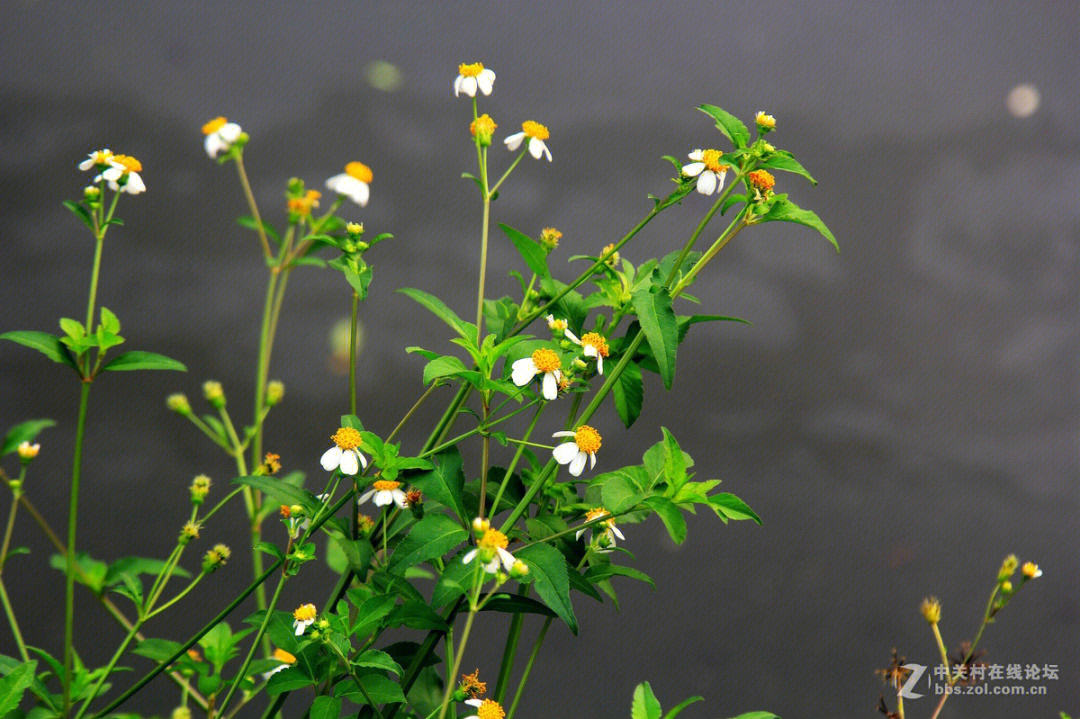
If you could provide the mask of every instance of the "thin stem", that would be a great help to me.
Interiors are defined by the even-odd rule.
[[[356,415],[356,349],[359,294],[355,288],[352,293],[351,312],[351,319],[349,339],[349,400],[350,414]]]
[[[259,350],[257,361],[254,418],[257,424],[256,431],[252,447],[252,464],[257,463],[262,458],[262,443],[263,435],[262,426],[259,420],[262,416],[264,407],[266,376],[269,370],[264,370],[268,363],[270,327],[277,283],[280,275],[276,267],[270,270],[267,286],[260,331]]]
[[[509,419],[541,401],[538,399],[524,405],[516,410],[496,419],[480,425],[475,428],[437,446],[421,453],[418,456],[422,458],[435,454],[442,450],[454,445],[466,438],[478,433],[483,432]]]
[[[29,662],[30,658],[16,619],[15,614],[2,579],[0,577],[0,601],[2,603],[21,657],[24,662]]]
[[[539,651],[548,630],[552,622],[552,618],[548,617],[542,627],[535,641],[517,688],[514,698],[506,715],[506,719],[511,719],[515,713],[523,693],[525,685],[529,677]]]
[[[243,160],[243,152],[238,152],[235,156],[235,161],[241,185],[246,199],[256,225],[256,229],[265,258],[269,260],[273,256],[257,204],[255,200],[245,168]]]
[[[179,601],[191,591],[206,575],[200,572],[185,588],[169,601],[147,614],[147,619],[155,616],[161,613]]]
[[[21,488],[18,490],[14,490],[10,509],[4,533],[3,541],[0,547],[0,574],[2,574],[8,555],[15,520],[19,504],[18,499],[21,492]],[[19,478],[20,488],[25,476],[25,464]]]
[[[93,334],[93,318],[98,288],[103,247],[104,233],[104,227],[99,232],[96,240],[87,308],[86,322],[85,329],[88,334]],[[86,353],[84,376],[89,376],[90,364],[90,354],[88,350]]]
[[[490,455],[490,434],[484,433],[482,441],[481,466],[481,471],[479,495],[478,508],[478,516],[482,518],[485,516],[485,509],[487,490],[487,484]],[[482,423],[487,424],[490,410],[489,399],[489,392],[482,392]]]
[[[466,620],[454,659],[453,668],[450,674],[451,677],[457,677],[459,672],[465,648],[472,626],[476,614],[476,610],[470,610]],[[454,688],[453,681],[447,683],[442,702],[439,714],[439,719],[443,719],[449,706],[450,700],[452,696]]]
[[[76,543],[76,526],[83,443],[85,434],[88,397],[90,386],[89,382],[84,381],[81,386],[80,401],[77,424],[70,493],[68,529],[65,596],[64,650],[64,717],[70,716],[72,702],[71,693],[72,683],[74,610],[75,559]]]
[[[402,418],[384,441],[388,443],[392,441],[412,416],[427,400],[437,387],[441,386],[440,381],[434,381]]]
[[[504,649],[494,694],[494,700],[500,703],[504,701],[510,674],[512,670],[521,632],[523,626],[524,614],[519,612],[514,614],[512,619]],[[527,593],[527,587],[522,587],[521,594]]]
[[[525,443],[520,442],[512,460],[506,471],[502,482],[491,505],[493,515],[498,512],[499,503],[514,471],[524,451]],[[524,439],[528,439],[535,427],[541,414],[547,405],[544,403],[539,405],[535,414],[525,432]]]
[[[481,251],[476,319],[476,324],[478,331],[478,341],[482,341],[483,335],[483,315],[489,236],[490,213],[491,193],[488,188],[487,171],[486,167],[487,153],[485,149],[481,153],[480,166],[483,201],[482,228],[481,233]]]
[[[943,666],[948,670],[949,664],[946,648],[937,622],[931,623],[931,628],[935,638],[942,661]],[[952,684],[951,673],[948,676],[950,684]]]
[[[499,188],[525,156],[527,149],[527,145],[518,155],[496,183],[489,189],[489,195],[493,195],[497,192]]]
[[[113,655],[101,676],[93,687],[89,695],[84,701],[74,719],[80,719],[84,715],[92,701],[100,691],[102,686],[114,669],[117,663],[132,640],[138,632],[142,622],[140,620],[135,623],[129,631],[125,638]]]

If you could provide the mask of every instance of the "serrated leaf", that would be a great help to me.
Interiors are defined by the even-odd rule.
[[[468,538],[468,532],[444,514],[434,514],[426,517],[415,525],[398,546],[391,556],[387,567],[388,571],[398,571],[422,562],[443,556]]]
[[[687,707],[692,704],[703,700],[703,697],[699,696],[693,696],[684,700],[664,714],[663,719],[674,719]]]
[[[32,442],[42,430],[57,425],[53,419],[35,419],[21,423],[11,428],[5,436],[0,456],[5,456],[15,451],[23,441]]]
[[[445,606],[458,597],[464,595],[471,586],[471,579],[474,569],[473,565],[466,565],[458,558],[454,558],[447,563],[443,572],[434,587],[431,599],[431,606],[436,607]]]
[[[78,217],[89,229],[94,230],[94,224],[89,212],[86,207],[74,201],[67,200],[62,202],[62,205]]]
[[[470,333],[467,328],[468,324],[463,320],[440,299],[430,294],[414,288],[399,288],[397,292],[404,294],[419,303],[456,331],[459,335],[467,339],[471,338],[475,342],[475,331]]]
[[[721,108],[710,104],[704,104],[697,108],[712,117],[716,122],[716,126],[732,143],[735,147],[740,149],[746,147],[751,133],[740,120]]]
[[[514,557],[525,562],[529,567],[534,586],[541,599],[550,608],[566,623],[574,634],[578,634],[578,626],[569,595],[570,586],[565,558],[557,549],[545,544],[534,544],[518,551]]]
[[[340,715],[342,707],[342,701],[339,697],[321,696],[317,696],[313,701],[310,710],[310,719],[337,719]]]
[[[61,343],[60,339],[46,332],[34,331],[12,331],[0,334],[0,339],[5,339],[39,351],[53,361],[67,365],[77,370],[75,362],[67,348]]]
[[[321,505],[317,498],[309,492],[270,476],[237,477],[230,483],[235,484],[249,486],[266,494],[275,500],[278,504],[292,505],[296,504],[304,507],[307,511],[309,516],[313,516],[317,512]]]
[[[619,418],[628,429],[640,415],[643,401],[643,385],[641,369],[636,362],[630,361],[625,366],[616,383],[612,387],[614,401]]]
[[[547,254],[541,245],[523,233],[500,222],[499,227],[512,242],[527,265],[535,274],[543,278],[550,278],[551,274],[547,264]]]
[[[672,300],[667,291],[662,289],[654,293],[644,290],[636,292],[632,295],[634,309],[651,348],[666,388],[670,389],[674,378],[676,354],[678,343],[678,329],[676,317],[672,309]]]
[[[686,539],[687,529],[685,519],[677,506],[665,497],[653,496],[644,500],[644,504],[652,508],[664,524],[675,544],[680,544]]]
[[[813,211],[800,208],[791,201],[785,198],[774,203],[770,209],[762,218],[762,222],[777,221],[783,221],[796,223],[815,229],[833,245],[837,252],[839,252],[839,245],[832,233],[818,216]]]
[[[631,719],[661,719],[661,707],[648,682],[644,682],[636,686],[633,697],[631,711]]]
[[[527,613],[553,617],[557,616],[553,610],[541,603],[531,598],[515,594],[500,593],[493,596],[484,606],[481,611],[492,611],[506,613]]]
[[[298,667],[293,666],[276,673],[269,678],[266,689],[267,696],[271,696],[313,685],[319,682],[305,675]]]
[[[435,468],[422,474],[410,475],[409,482],[420,490],[429,498],[451,509],[464,524],[469,522],[463,503],[462,494],[465,480],[461,456],[455,445],[440,452],[434,456],[436,464]]]
[[[399,676],[403,673],[400,665],[390,657],[390,655],[382,651],[369,649],[352,662],[355,666],[365,668],[373,668],[389,671]]]
[[[817,185],[818,183],[802,165],[796,160],[790,152],[782,150],[777,150],[765,160],[759,163],[759,167],[773,169],[797,174],[804,177],[813,184]]]
[[[251,216],[241,216],[236,219],[238,225],[257,231],[259,227],[258,223]],[[263,220],[262,227],[266,234],[279,244],[281,241],[280,235],[273,226]]]
[[[176,360],[157,353],[141,351],[129,351],[119,355],[106,364],[102,369],[112,371],[149,370],[160,370],[187,371],[186,366]]]
[[[619,514],[630,509],[641,500],[642,495],[636,486],[624,475],[615,472],[602,486],[601,495],[604,508],[611,514]]]
[[[370,696],[372,701],[378,704],[399,703],[404,703],[406,700],[400,686],[395,682],[379,674],[366,674],[360,677],[360,681],[366,693]],[[359,704],[367,704],[367,700],[357,686],[355,681],[350,679],[339,683],[335,688],[335,695]]]
[[[760,517],[742,500],[733,494],[724,492],[708,497],[708,502],[718,514],[733,520],[741,520],[750,519],[759,525],[763,524]]]
[[[31,661],[20,665],[12,670],[0,680],[0,716],[4,716],[18,707],[26,690],[34,683],[36,676],[37,661]]]
[[[635,579],[649,584],[655,591],[656,587],[655,582],[646,574],[638,570],[631,567],[609,563],[605,563],[592,566],[586,571],[584,575],[587,580],[591,582],[596,583],[609,579],[614,576],[622,576]]]

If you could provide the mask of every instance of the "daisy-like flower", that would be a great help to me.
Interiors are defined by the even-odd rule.
[[[112,164],[93,180],[97,182],[103,179],[107,182],[110,189],[131,194],[138,194],[144,192],[146,188],[139,174],[142,170],[141,162],[133,157],[125,155],[114,155]]]
[[[363,454],[356,449],[363,442],[359,431],[353,428],[341,427],[331,438],[335,444],[323,454],[320,461],[323,468],[329,472],[339,468],[343,474],[356,475],[361,467],[366,469],[367,461]]]
[[[687,155],[692,162],[681,167],[681,172],[685,177],[698,177],[696,188],[699,193],[706,195],[711,195],[723,186],[728,166],[720,162],[723,152],[713,149],[697,149]]]
[[[534,351],[531,356],[517,360],[512,365],[512,380],[516,386],[522,387],[530,383],[537,374],[543,374],[542,383],[542,389],[543,397],[547,400],[556,400],[558,393],[558,387],[562,378],[561,361],[558,354],[550,349],[542,348]]]
[[[548,314],[545,319],[550,330],[555,334],[564,334],[568,327],[567,319],[556,319],[552,314]]]
[[[763,111],[758,111],[755,116],[755,123],[762,132],[763,134],[772,130],[775,129],[777,122],[774,116],[767,114]]]
[[[505,715],[505,711],[501,705],[496,701],[489,699],[482,699],[475,698],[466,700],[464,703],[476,708],[476,713],[464,718],[467,719],[504,719]]]
[[[549,162],[553,160],[551,154],[544,141],[551,137],[548,128],[541,124],[531,120],[523,123],[521,132],[509,136],[503,140],[509,150],[516,151],[523,141],[528,138],[528,151],[534,159],[539,159],[544,155]]]
[[[406,493],[400,489],[403,483],[389,480],[375,480],[368,491],[357,499],[358,504],[363,504],[373,497],[375,506],[386,506],[392,503],[403,509],[408,508],[409,504]]]
[[[266,672],[262,676],[264,681],[269,679],[273,675],[286,669],[297,661],[295,656],[288,652],[279,648],[275,648],[271,658],[282,663]]]
[[[1040,577],[1043,573],[1036,563],[1030,562],[1026,562],[1022,567],[1022,575],[1028,580]]]
[[[78,168],[83,171],[87,171],[96,168],[100,170],[119,165],[115,160],[115,154],[109,149],[103,149],[89,153],[87,158],[78,165]]]
[[[487,683],[479,681],[479,670],[475,668],[473,674],[462,674],[459,686],[459,691],[470,696],[471,698],[475,699],[486,693],[487,687]]]
[[[609,350],[607,342],[603,336],[595,332],[590,332],[583,335],[580,339],[573,334],[569,329],[565,329],[565,336],[576,344],[583,347],[582,354],[586,357],[595,358],[597,362],[597,370],[600,375],[603,375],[603,359],[609,356]]]
[[[17,447],[17,453],[20,459],[24,462],[28,462],[37,457],[40,451],[40,443],[36,443],[32,444],[28,441],[22,441]]]
[[[593,538],[601,537],[599,543],[602,548],[598,551],[606,552],[615,546],[615,539],[624,540],[624,536],[616,526],[614,518],[610,517],[608,511],[601,506],[587,511],[585,518],[586,522],[600,520],[607,515],[608,519],[586,528],[579,529],[574,536],[578,541],[587,530],[591,529]]]
[[[485,571],[490,574],[496,573],[501,565],[505,571],[510,572],[515,562],[514,556],[507,550],[508,542],[507,536],[498,530],[487,528],[478,538],[476,547],[467,553],[462,560],[464,564],[469,564],[479,555]],[[474,522],[474,527],[478,526]]]
[[[760,169],[748,172],[747,177],[755,190],[760,193],[767,193],[771,191],[775,185],[775,177],[766,170]]]
[[[239,138],[242,131],[238,124],[228,122],[226,118],[220,116],[203,125],[202,131],[205,136],[204,147],[209,157],[213,160],[220,152],[227,151]]]
[[[293,612],[294,620],[293,626],[296,636],[301,636],[309,626],[315,623],[317,616],[317,611],[314,604],[308,603],[300,606]]]
[[[481,62],[467,64],[459,64],[459,74],[453,83],[454,95],[458,96],[462,93],[474,98],[478,89],[486,96],[491,94],[496,76],[494,71],[485,68]]]
[[[343,173],[333,176],[326,181],[326,187],[336,193],[347,197],[363,207],[368,203],[370,191],[369,186],[373,178],[372,170],[366,165],[360,162],[354,161],[347,164]]]
[[[582,424],[576,431],[561,431],[553,434],[554,438],[567,437],[573,437],[572,441],[561,444],[553,449],[553,457],[560,464],[568,464],[570,473],[574,476],[580,476],[588,459],[591,469],[595,467],[596,459],[596,453],[601,446],[601,436],[597,430],[590,426]]]

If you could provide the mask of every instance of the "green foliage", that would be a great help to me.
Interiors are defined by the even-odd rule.
[[[0,458],[16,451],[21,442],[32,442],[38,435],[43,430],[56,425],[55,421],[51,419],[37,419],[24,422],[11,428],[5,436],[0,451]]]

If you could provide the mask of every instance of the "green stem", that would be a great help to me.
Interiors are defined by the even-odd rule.
[[[69,509],[65,596],[64,653],[64,717],[70,716],[71,706],[71,686],[73,662],[74,594],[75,574],[76,526],[83,443],[85,434],[87,407],[90,383],[84,380],[81,389],[72,472]]]
[[[180,592],[176,596],[148,614],[146,618],[148,619],[161,613],[179,601],[191,591],[202,579],[206,574],[200,573]]]
[[[501,662],[494,695],[494,700],[500,703],[504,701],[510,674],[512,670],[522,628],[524,616],[522,613],[515,613],[512,618]],[[527,587],[522,587],[521,594],[527,593]]]
[[[387,443],[391,442],[414,414],[427,400],[437,387],[441,386],[440,382],[436,380],[431,385],[421,396],[401,419],[385,440]]]
[[[538,399],[524,405],[510,413],[481,425],[435,447],[420,453],[418,456],[422,458],[435,454],[442,450],[454,445],[466,438],[485,431],[509,419],[541,401]]]
[[[239,178],[243,191],[256,225],[256,231],[260,241],[265,258],[269,260],[273,256],[270,247],[258,207],[253,194],[247,175],[243,161],[243,152],[238,152],[235,156],[235,161],[238,172]]]
[[[512,460],[506,471],[502,482],[491,505],[492,509],[492,516],[498,512],[499,503],[514,471],[524,451],[525,443],[520,442]],[[535,414],[525,432],[524,437],[526,441],[533,431],[543,410],[544,410],[548,404],[544,403],[539,405]]]
[[[15,520],[19,503],[19,497],[22,491],[21,487],[25,477],[25,464],[20,474],[18,482],[21,489],[13,490],[12,502],[5,529],[2,546],[0,546],[0,575],[6,563]]]
[[[522,150],[496,183],[490,188],[489,195],[493,195],[497,192],[499,188],[525,156],[527,149],[527,143],[526,148]]]
[[[357,322],[359,296],[358,292],[354,289],[352,293],[351,312],[351,319],[349,341],[349,398],[350,414],[355,415],[356,411],[356,346]]]
[[[490,457],[490,435],[485,432],[482,439],[481,470],[480,484],[478,506],[478,516],[482,518],[485,516],[488,474]],[[486,425],[489,417],[490,406],[489,405],[489,392],[482,392],[482,423]]]
[[[272,317],[276,286],[280,275],[276,268],[272,268],[270,274],[267,286],[260,331],[259,350],[257,361],[257,374],[256,381],[254,417],[257,427],[252,446],[252,464],[261,461],[263,432],[259,419],[262,415],[265,401],[265,388],[268,362],[270,326]]]
[[[74,719],[81,719],[107,679],[128,646],[137,633],[143,621],[138,619],[134,624],[119,647],[114,653],[104,671],[83,703]]]
[[[100,270],[103,249],[104,227],[99,232],[96,240],[87,308],[86,323],[85,328],[88,335],[93,334],[93,321],[99,282]],[[90,375],[90,354],[88,350],[85,355],[85,366],[83,371],[84,377]]]
[[[457,677],[459,672],[465,648],[472,626],[476,614],[476,610],[470,610],[455,654],[453,668],[450,674],[451,677]],[[443,719],[449,706],[454,689],[454,684],[451,680],[447,685],[443,698],[439,714],[439,719]]]
[[[6,614],[21,657],[24,662],[29,662],[30,658],[16,619],[15,614],[2,579],[0,577],[0,601],[3,605]]]
[[[514,698],[505,719],[511,719],[515,713],[523,693],[525,685],[529,677],[539,651],[547,632],[550,627],[552,622],[552,618],[548,617],[542,627],[534,643],[515,694]]]
[[[481,157],[479,161],[481,177],[483,201],[480,270],[477,303],[476,324],[478,331],[478,343],[483,337],[483,314],[487,263],[489,232],[491,193],[488,188],[488,184],[486,162],[487,158],[486,149],[480,152]]]

